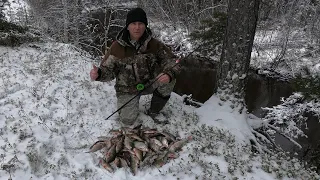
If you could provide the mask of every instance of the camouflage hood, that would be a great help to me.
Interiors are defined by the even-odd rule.
[[[118,34],[116,38],[116,41],[121,45],[124,47],[135,47],[130,43],[129,32],[125,26]],[[140,38],[139,43],[141,45],[139,51],[144,52],[147,48],[147,46],[150,41],[152,37],[152,33],[150,29],[148,28],[147,27],[142,37]]]

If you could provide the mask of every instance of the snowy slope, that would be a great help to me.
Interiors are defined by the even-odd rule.
[[[172,133],[176,133],[183,137],[192,135],[193,141],[183,148],[179,158],[160,168],[149,168],[140,170],[136,176],[132,176],[128,170],[120,169],[112,174],[98,166],[97,158],[102,155],[98,153],[85,153],[92,144],[96,141],[98,136],[108,135],[107,133],[110,129],[119,127],[116,121],[117,115],[113,116],[110,120],[103,120],[116,109],[116,98],[113,86],[115,82],[103,83],[90,81],[88,74],[94,60],[70,45],[55,43],[44,43],[32,45],[25,45],[16,48],[0,47],[0,164],[0,180],[8,180],[11,175],[12,180],[34,179],[58,179],[128,179],[132,180],[137,179],[232,179],[236,177],[240,179],[275,179],[283,177],[285,179],[319,179],[319,176],[305,170],[301,166],[296,160],[287,159],[286,155],[251,155],[248,139],[252,135],[245,121],[247,117],[232,111],[227,104],[219,105],[219,100],[214,96],[198,109],[183,105],[181,97],[174,93],[164,110],[172,123],[164,126],[155,126],[150,118],[143,113],[139,117],[146,125],[168,130]],[[140,109],[142,113],[149,105],[150,96],[142,96]]]

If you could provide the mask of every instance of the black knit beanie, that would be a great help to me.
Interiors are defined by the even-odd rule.
[[[146,26],[148,25],[147,18],[146,14],[144,10],[140,8],[137,8],[130,10],[127,15],[126,23],[126,27],[128,27],[129,24],[133,22],[141,22],[145,24]]]

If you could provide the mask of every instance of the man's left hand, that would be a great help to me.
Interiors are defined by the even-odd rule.
[[[157,81],[163,84],[169,83],[170,81],[170,76],[169,75],[164,73],[161,73],[155,78],[159,79]]]

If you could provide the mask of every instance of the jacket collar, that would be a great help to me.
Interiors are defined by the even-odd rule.
[[[139,51],[143,52],[146,51],[147,47],[147,46],[149,42],[152,38],[152,33],[150,29],[148,28],[147,27],[143,35],[140,39],[137,46],[133,45],[130,41],[129,34],[129,32],[126,27],[119,32],[116,38],[117,42],[122,46],[127,47],[132,47],[136,49],[139,48]]]

